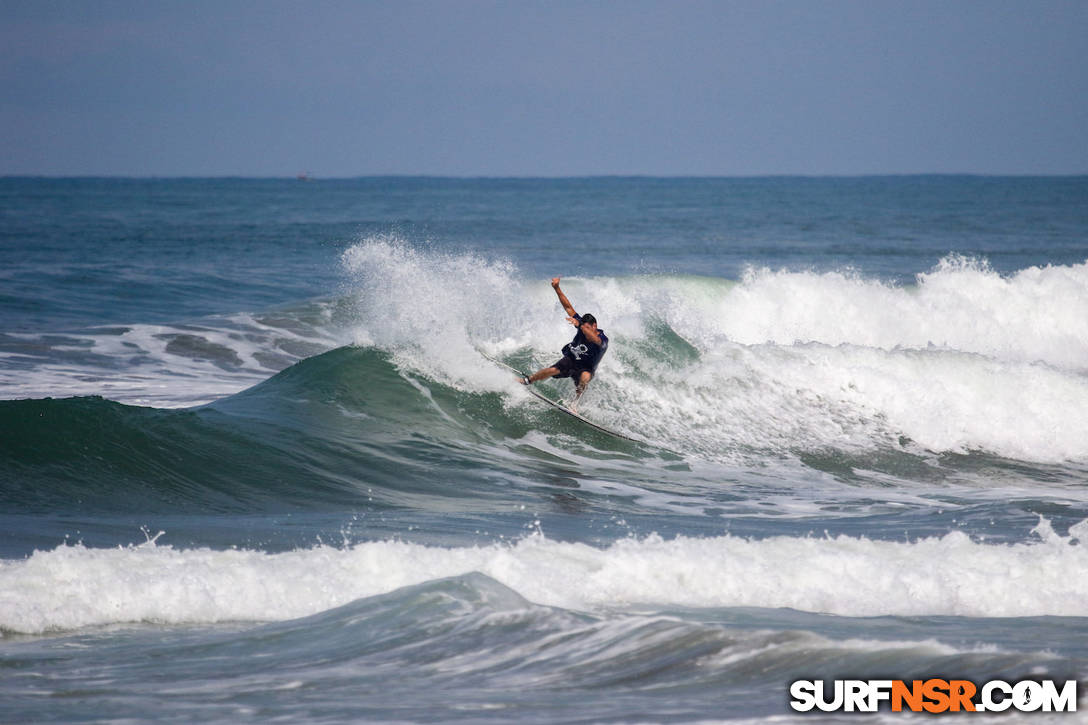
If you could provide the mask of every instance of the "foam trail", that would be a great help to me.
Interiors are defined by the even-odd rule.
[[[0,630],[32,634],[122,622],[208,623],[236,620],[261,621],[296,618],[410,585],[475,572],[486,574],[533,602],[579,610],[638,610],[649,607],[783,607],[849,616],[936,615],[995,617],[1055,615],[1088,617],[1088,521],[1072,527],[1068,538],[1055,534],[1046,521],[1039,522],[1037,543],[988,546],[959,533],[907,543],[848,537],[824,538],[774,537],[757,541],[734,537],[621,540],[604,549],[532,536],[511,545],[445,548],[390,541],[363,543],[340,549],[325,546],[276,554],[247,551],[180,550],[151,543],[129,548],[95,549],[68,545],[0,565]]]

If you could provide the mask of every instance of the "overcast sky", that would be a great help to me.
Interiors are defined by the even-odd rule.
[[[0,0],[0,174],[292,176],[305,170],[317,177],[399,174],[474,176],[851,174],[895,173],[1088,174],[1088,0],[913,0],[525,1],[325,2],[150,0]]]

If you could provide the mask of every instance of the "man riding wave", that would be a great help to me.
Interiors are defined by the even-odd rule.
[[[562,348],[563,357],[555,363],[521,379],[522,384],[528,385],[541,380],[556,377],[570,377],[575,384],[576,388],[575,401],[583,394],[608,346],[608,339],[603,330],[599,329],[595,317],[591,314],[579,315],[575,310],[560,287],[560,278],[556,277],[550,281],[567,316],[567,320],[578,330],[573,340]]]

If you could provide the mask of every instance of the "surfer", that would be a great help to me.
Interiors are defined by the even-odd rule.
[[[552,278],[551,283],[566,314],[568,320],[578,331],[573,340],[562,348],[563,357],[555,363],[521,379],[522,384],[529,385],[540,380],[556,377],[570,377],[576,386],[575,400],[579,399],[593,377],[596,369],[608,346],[608,339],[603,330],[599,329],[595,318],[592,314],[578,315],[568,299],[560,287],[560,277]]]

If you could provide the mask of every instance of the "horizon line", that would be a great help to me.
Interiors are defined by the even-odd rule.
[[[368,179],[496,180],[580,180],[613,179],[711,180],[726,179],[837,179],[890,178],[1073,178],[1088,176],[1088,172],[1043,173],[913,172],[884,172],[880,173],[800,173],[726,174],[597,174],[539,175],[389,173],[318,176],[310,174],[269,175],[221,174],[48,174],[23,173],[0,174],[0,180],[30,179],[49,180],[221,180],[280,180],[304,183],[319,181],[344,181]]]

